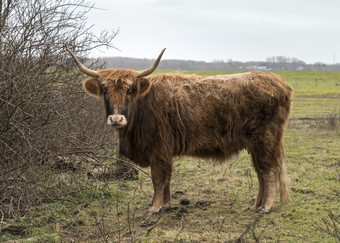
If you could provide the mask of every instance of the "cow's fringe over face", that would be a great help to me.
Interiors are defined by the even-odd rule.
[[[106,109],[107,120],[107,124],[117,128],[121,128],[127,125],[128,121],[127,117],[129,112],[132,100],[145,95],[151,89],[151,84],[149,80],[144,78],[137,78],[137,72],[127,69],[107,69],[98,71],[100,78],[90,77],[83,82],[83,87],[86,92],[95,97],[99,98],[103,98]]]

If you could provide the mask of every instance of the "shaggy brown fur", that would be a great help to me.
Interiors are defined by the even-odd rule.
[[[151,174],[154,187],[154,194],[152,206],[148,212],[152,213],[157,212],[170,201],[170,181],[172,170],[172,160],[174,156],[187,155],[214,159],[223,161],[245,148],[251,155],[252,161],[259,180],[259,191],[253,209],[266,212],[273,206],[277,181],[280,185],[281,204],[288,200],[288,179],[284,161],[282,140],[284,128],[290,113],[292,90],[291,86],[280,77],[274,73],[253,72],[238,74],[207,77],[192,75],[164,74],[142,78],[137,78],[137,74],[134,70],[110,69],[100,71],[101,79],[91,78],[84,81],[84,89],[93,96],[104,96],[106,103],[108,115],[118,112],[126,117],[127,125],[118,129],[120,144],[120,153],[128,157],[142,167],[151,166]]]

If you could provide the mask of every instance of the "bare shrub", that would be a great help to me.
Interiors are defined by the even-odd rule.
[[[330,114],[329,117],[328,121],[329,125],[332,129],[336,129],[339,125],[340,123],[340,114],[336,115],[338,114]]]
[[[340,242],[340,215],[338,215],[334,213],[331,211],[329,211],[328,216],[327,218],[323,218],[321,223],[319,223],[316,227],[319,231],[325,233],[333,238],[335,241]]]
[[[103,32],[101,36],[96,36],[91,32],[91,28],[85,25],[86,15],[94,6],[90,3],[79,0],[44,1],[40,0],[1,0],[0,17],[0,148],[0,210],[5,217],[17,217],[23,214],[32,206],[38,203],[59,198],[66,194],[79,189],[81,183],[74,183],[75,180],[86,179],[86,177],[77,176],[67,179],[57,176],[56,165],[68,164],[58,169],[72,173],[85,169],[81,161],[96,162],[96,159],[89,160],[89,155],[104,154],[106,150],[111,150],[114,143],[103,125],[103,118],[98,116],[98,102],[85,95],[81,87],[81,78],[78,72],[73,70],[74,64],[65,51],[64,45],[68,44],[79,56],[84,58],[89,50],[99,46],[111,46],[112,39],[116,36],[117,32]]]

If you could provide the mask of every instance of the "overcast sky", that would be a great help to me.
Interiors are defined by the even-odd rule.
[[[265,61],[267,57],[280,55],[290,57],[295,57],[308,63],[321,62],[332,64],[340,61],[340,0],[182,0],[94,0],[95,6],[104,10],[94,9],[88,14],[88,25],[94,24],[93,31],[99,33],[103,30],[119,29],[119,33],[112,43],[121,51],[103,48],[92,53],[92,56],[118,56],[144,58],[156,58],[163,47],[167,49],[162,59],[204,60],[209,62],[214,60],[255,61]]]

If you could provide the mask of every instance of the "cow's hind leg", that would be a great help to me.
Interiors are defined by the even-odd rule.
[[[281,140],[279,139],[273,142],[267,140],[263,142],[258,140],[255,146],[251,152],[253,164],[258,177],[259,183],[259,188],[258,195],[253,207],[254,210],[264,212],[269,212],[273,205],[275,197],[276,186],[278,182],[279,176],[281,170],[283,154],[283,150]]]
[[[154,190],[154,194],[151,208],[149,210],[149,214],[158,213],[162,207],[169,203],[170,199],[170,181],[171,177],[172,169],[171,163],[159,163],[155,164],[151,164],[151,174]]]
[[[265,156],[261,158],[257,157],[258,156],[253,156],[253,162],[258,179],[259,183],[259,187],[258,194],[253,207],[254,210],[264,212],[269,212],[273,205],[275,197],[276,186],[278,181],[279,169],[276,162],[274,158],[269,158]]]
[[[267,171],[264,171],[263,175],[264,181],[264,190],[262,200],[262,204],[257,210],[257,211],[262,212],[269,212],[272,207],[274,203],[276,189],[276,185],[277,185],[279,171],[277,169],[273,168]]]
[[[256,211],[257,210],[262,206],[262,203],[264,191],[264,179],[260,171],[254,166],[257,174],[259,185],[258,193],[256,199],[252,208],[251,209]]]

